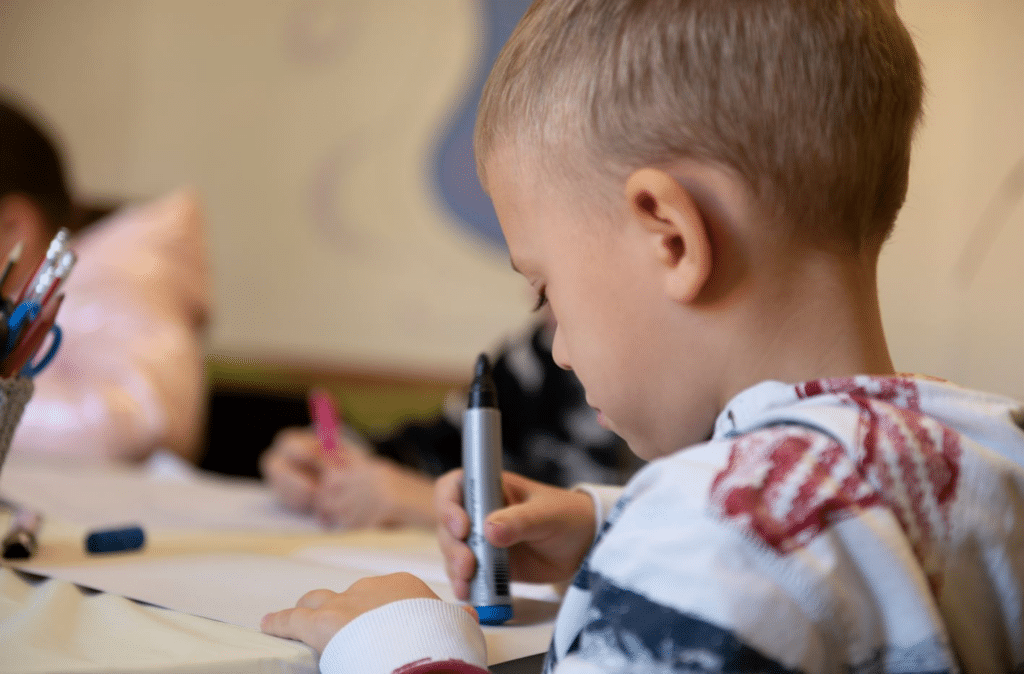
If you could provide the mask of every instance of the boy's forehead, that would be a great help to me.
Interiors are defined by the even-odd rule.
[[[521,186],[522,181],[516,166],[516,162],[511,161],[507,153],[493,152],[483,161],[484,172],[481,177],[483,189],[490,197],[510,252],[511,268],[522,275],[523,272],[516,253],[521,249],[522,234],[520,225],[524,219],[523,213],[526,208],[525,199]]]
[[[492,150],[484,162],[485,175],[484,188],[490,195],[495,189],[506,190],[514,189],[522,189],[529,181],[529,176],[537,174],[539,168],[536,162],[527,162],[520,152],[514,151],[506,143]]]
[[[485,163],[485,175],[484,188],[490,197],[503,228],[508,236],[508,227],[515,225],[524,218],[528,219],[537,215],[534,211],[546,211],[552,207],[543,186],[542,172],[536,165],[532,168],[516,156],[508,153],[495,153]]]
[[[535,157],[525,156],[520,153],[508,152],[494,155],[485,162],[485,190],[491,198],[500,219],[525,217],[549,219],[568,210],[584,209],[586,192],[574,181],[560,174],[547,163]]]
[[[512,270],[523,277],[530,278],[533,273],[533,268],[531,265],[529,255],[524,255],[524,251],[514,246],[509,242],[509,260]]]

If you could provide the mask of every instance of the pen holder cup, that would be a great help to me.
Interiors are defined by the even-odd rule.
[[[32,395],[34,388],[32,378],[19,376],[14,378],[0,379],[0,472],[1,472],[15,431],[24,411],[25,407]]]

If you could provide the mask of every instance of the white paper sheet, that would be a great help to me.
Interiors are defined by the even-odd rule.
[[[364,547],[337,545],[320,545],[307,547],[293,552],[293,557],[338,567],[364,571],[368,574],[377,575],[402,571],[412,573],[428,583],[436,583],[447,586],[449,582],[444,569],[444,560],[438,548],[407,550],[375,550]],[[510,587],[513,596],[533,599],[544,602],[560,603],[561,598],[551,585],[513,582]]]
[[[245,553],[190,553],[156,557],[145,554],[92,559],[80,564],[48,564],[38,560],[22,569],[185,613],[257,630],[265,613],[291,607],[305,592],[322,587],[342,591],[359,578],[402,570],[419,575],[443,600],[454,601],[438,550],[432,546],[394,547],[394,541],[382,536],[382,547],[329,545],[307,548],[290,557]],[[270,492],[257,481],[220,478],[202,473],[173,457],[159,454],[145,466],[134,468],[104,464],[70,464],[9,458],[0,480],[2,497],[42,511],[50,522],[92,528],[133,522],[141,524],[148,531],[170,530],[191,532],[234,531],[285,533],[320,531],[313,520],[280,509]],[[502,627],[484,627],[490,663],[499,663],[547,651],[559,599],[548,586],[513,585],[515,620]]]
[[[325,587],[339,592],[368,574],[365,569],[330,565],[305,559],[243,553],[178,555],[152,559],[140,558],[111,560],[80,565],[26,566],[26,570],[186,613],[256,629],[265,613],[291,607],[307,591]],[[514,604],[516,619],[503,627],[484,627],[490,665],[545,652],[550,641],[557,604],[527,597],[518,597]],[[455,601],[448,584],[424,580],[444,600]],[[364,567],[373,563],[370,557],[355,566]],[[395,569],[382,569],[383,574]]]

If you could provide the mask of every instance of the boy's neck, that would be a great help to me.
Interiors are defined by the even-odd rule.
[[[894,370],[884,334],[876,284],[876,255],[866,255],[860,258],[822,253],[803,253],[783,269],[769,269],[754,280],[745,310],[738,313],[740,334],[752,335],[749,348],[744,350],[731,369],[731,380],[724,392],[723,405],[740,391],[761,381],[774,380],[793,383],[824,378],[862,374],[892,374]]]

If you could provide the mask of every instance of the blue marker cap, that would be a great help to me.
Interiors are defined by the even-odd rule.
[[[479,622],[484,625],[502,625],[513,617],[513,608],[509,605],[491,605],[489,606],[473,606],[479,617]]]
[[[139,549],[144,545],[145,537],[143,530],[138,526],[130,526],[121,528],[96,531],[89,534],[85,542],[86,550],[90,553],[108,553],[130,551]]]

